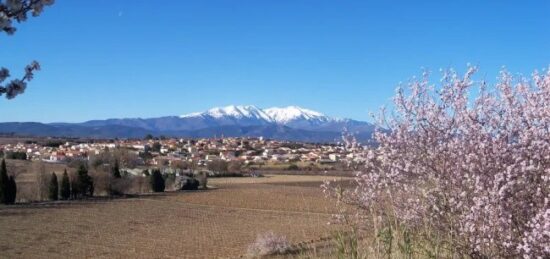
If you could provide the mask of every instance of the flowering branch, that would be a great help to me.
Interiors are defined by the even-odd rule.
[[[28,16],[27,13],[32,11],[32,16],[35,17],[39,16],[45,6],[53,5],[54,0],[7,0],[4,2],[0,2],[0,29],[10,35],[15,34],[16,28],[12,24],[12,19],[20,23],[26,20]]]
[[[398,89],[395,99],[395,116],[387,117],[382,113],[379,121],[387,122],[389,130],[375,132],[375,138],[379,146],[366,151],[364,168],[356,175],[357,189],[342,194],[347,197],[338,199],[353,204],[360,204],[366,220],[370,214],[374,220],[366,222],[375,227],[386,224],[422,235],[427,239],[418,241],[417,247],[433,241],[439,242],[455,253],[475,258],[503,258],[507,257],[546,258],[550,257],[550,191],[550,70],[540,73],[535,72],[530,80],[523,78],[515,78],[507,72],[502,72],[498,83],[488,91],[485,82],[474,81],[475,67],[470,67],[463,76],[452,70],[445,72],[439,86],[430,85],[425,74],[421,80],[413,80],[403,89]],[[474,86],[479,86],[480,92],[474,100],[468,96]]]
[[[34,71],[40,70],[40,66],[37,61],[33,61],[33,62],[25,67],[25,75],[20,79],[16,79],[12,80],[4,86],[0,85],[0,96],[5,94],[7,99],[13,99],[18,95],[24,93],[28,82],[32,80],[34,76]],[[0,84],[7,78],[10,76],[8,69],[2,67],[0,70]]]
[[[4,32],[8,35],[13,35],[17,29],[12,25],[12,21],[16,21],[20,23],[27,20],[28,14],[30,11],[33,17],[39,16],[45,7],[53,4],[55,0],[0,0],[0,31]],[[24,93],[27,86],[27,83],[33,79],[35,71],[40,70],[40,64],[36,61],[34,61],[25,67],[25,75],[20,79],[14,79],[4,85],[1,84],[10,76],[10,71],[4,67],[0,68],[0,96],[5,95],[7,99],[13,99],[18,95]]]

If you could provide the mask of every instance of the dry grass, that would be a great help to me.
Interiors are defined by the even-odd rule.
[[[307,241],[329,235],[334,227],[326,224],[333,210],[332,202],[324,199],[319,186],[325,178],[320,176],[271,176],[262,178],[229,178],[211,179],[209,184],[217,188],[206,191],[146,195],[129,199],[65,202],[0,207],[0,257],[16,258],[101,257],[177,257],[202,258],[237,257],[246,253],[247,246],[255,240],[257,234],[270,231],[287,236],[292,243]]]

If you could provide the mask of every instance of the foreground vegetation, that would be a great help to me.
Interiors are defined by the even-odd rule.
[[[356,177],[358,188],[351,190],[327,183],[325,191],[343,204],[351,204],[360,211],[353,214],[341,212],[337,220],[348,226],[350,235],[340,236],[340,246],[345,257],[356,257],[489,258],[550,258],[550,106],[550,71],[533,74],[532,81],[524,78],[515,79],[510,73],[502,72],[499,82],[492,89],[482,81],[474,81],[475,68],[471,67],[463,77],[451,70],[445,73],[440,87],[431,86],[427,73],[422,79],[412,81],[407,89],[399,89],[395,101],[395,116],[381,118],[388,130],[377,132],[376,137],[379,146],[365,154],[367,161]],[[477,85],[481,88],[474,101],[470,101],[469,90]]]

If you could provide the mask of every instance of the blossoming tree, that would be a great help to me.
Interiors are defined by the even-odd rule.
[[[24,21],[28,18],[29,13],[36,17],[43,11],[44,7],[53,4],[55,0],[2,0],[0,3],[0,31],[4,32],[8,35],[13,35],[17,29],[13,25],[13,21],[20,23]],[[8,69],[3,67],[0,68],[0,96],[5,94],[6,98],[11,99],[24,92],[26,88],[26,84],[33,79],[34,71],[39,70],[40,69],[39,62],[34,61],[25,67],[25,75],[20,79],[14,79],[4,85],[2,85],[7,78],[10,77],[10,73]]]
[[[452,70],[445,72],[440,84],[436,86],[429,83],[429,76],[425,73],[421,79],[415,79],[404,88],[399,88],[394,99],[394,109],[391,116],[381,114],[378,118],[385,129],[374,133],[378,146],[365,153],[366,164],[356,175],[357,188],[340,196],[341,200],[354,204],[361,209],[357,216],[361,225],[380,230],[389,226],[412,235],[417,241],[415,248],[424,247],[431,243],[436,243],[445,248],[448,254],[461,254],[476,258],[512,257],[539,258],[550,258],[550,71],[533,74],[531,79],[516,78],[507,72],[501,72],[498,82],[494,86],[472,79],[477,69],[471,66],[463,76]],[[473,88],[479,88],[479,93],[471,96]]]

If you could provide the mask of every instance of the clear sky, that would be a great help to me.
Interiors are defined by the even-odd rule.
[[[511,72],[529,74],[535,69],[547,68],[550,63],[550,1],[367,1],[233,0],[217,1],[103,0],[85,1],[58,0],[41,15],[17,26],[18,30],[14,36],[0,35],[0,65],[9,68],[13,75],[21,76],[24,66],[35,58],[43,66],[24,94],[13,100],[0,99],[0,121],[78,122],[93,119],[178,115],[231,104],[250,104],[262,107],[296,105],[316,110],[332,116],[368,120],[370,112],[389,102],[397,84],[419,74],[423,66],[437,73],[440,68],[455,67],[462,72],[468,62],[480,66],[480,75],[493,80],[502,66],[506,66]]]

